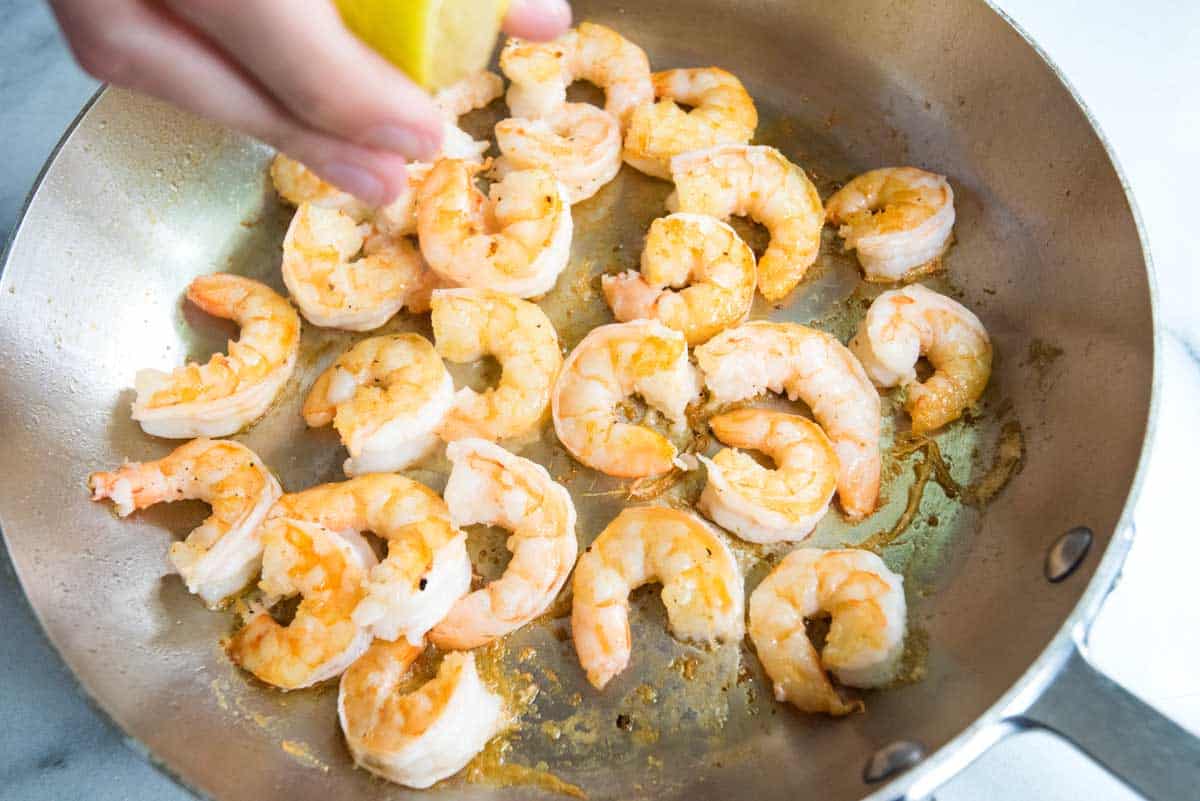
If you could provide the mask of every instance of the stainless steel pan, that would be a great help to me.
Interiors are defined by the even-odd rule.
[[[585,686],[553,623],[523,631],[513,643],[540,651],[530,666],[544,693],[508,757],[528,765],[540,759],[595,798],[921,798],[1006,733],[1033,725],[1059,731],[1151,798],[1190,798],[1200,777],[1200,748],[1193,739],[1092,669],[1086,657],[1087,627],[1117,578],[1133,533],[1130,518],[1153,409],[1155,334],[1147,255],[1123,182],[1086,113],[1032,44],[984,2],[863,0],[840,3],[690,1],[671,3],[578,2],[578,16],[612,24],[646,47],[656,66],[720,64],[743,77],[764,111],[759,140],[777,145],[814,173],[823,191],[865,167],[913,163],[951,175],[958,199],[957,243],[948,260],[948,286],[978,312],[996,340],[998,360],[981,421],[948,431],[942,442],[962,478],[985,467],[1002,420],[1020,421],[1026,450],[1023,469],[983,512],[949,503],[931,485],[919,523],[886,554],[908,572],[913,624],[928,650],[912,662],[924,679],[867,696],[868,712],[838,722],[801,716],[768,700],[753,657],[733,646],[708,655],[675,643],[663,632],[655,603],[640,604],[635,667],[599,697]],[[231,619],[205,611],[164,568],[165,542],[197,521],[197,509],[159,508],[122,523],[85,499],[84,478],[93,468],[163,454],[171,444],[145,437],[127,415],[133,374],[141,366],[171,366],[221,347],[230,331],[181,306],[181,290],[195,274],[231,269],[278,283],[278,249],[285,218],[264,177],[266,149],[157,103],[109,89],[86,109],[49,164],[12,239],[0,288],[1,523],[26,592],[50,637],[93,698],[165,768],[200,793],[222,799],[410,798],[410,794],[351,769],[335,724],[329,690],[281,695],[251,684],[218,650]],[[308,328],[305,365],[277,410],[244,437],[293,489],[338,476],[341,455],[332,433],[305,431],[294,408],[308,380],[348,339]],[[569,284],[586,289],[588,275],[635,261],[646,224],[661,212],[668,185],[628,175],[577,211],[578,236]],[[813,278],[785,308],[757,313],[845,328],[832,314],[857,287],[857,268],[828,240]],[[860,540],[896,520],[912,470],[902,461],[886,487],[887,503],[870,523],[853,529],[831,516],[815,536],[817,545]],[[1064,533],[1083,525],[1095,535],[1076,572],[1055,584],[1045,578],[1046,560]],[[502,789],[458,780],[412,798],[530,797],[528,785]],[[622,501],[605,495],[586,504],[580,535],[590,539]],[[530,450],[561,472],[569,464],[547,437]],[[569,345],[579,338],[581,320],[567,326],[561,287],[555,311]],[[658,701],[638,707],[639,683],[653,682]],[[576,493],[613,486],[586,476],[572,484]],[[624,709],[636,720],[633,734],[610,723]],[[681,657],[701,675],[689,683],[680,674]],[[556,740],[546,721],[576,727]]]

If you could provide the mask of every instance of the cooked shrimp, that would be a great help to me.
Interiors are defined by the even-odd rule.
[[[833,443],[839,462],[837,485],[842,508],[854,520],[873,512],[878,498],[881,466],[879,443],[881,424],[881,401],[858,359],[842,344],[826,333],[796,324],[755,321],[726,330],[695,351],[713,400],[723,404],[751,398],[767,390],[805,401]]]
[[[743,582],[736,560],[724,540],[694,514],[664,507],[625,508],[599,535],[580,558],[574,575],[571,626],[577,654],[590,682],[600,690],[629,664],[631,641],[628,619],[628,596],[635,588],[654,581],[662,582],[662,598],[672,633],[681,640],[706,643],[736,641],[743,636]]]
[[[300,319],[293,307],[281,296],[257,281],[234,275],[219,273],[196,278],[187,289],[187,299],[210,315],[235,321],[241,328],[240,339],[228,342],[228,354],[214,354],[206,364],[189,363],[169,373],[148,369],[139,371],[135,378],[136,395],[131,414],[147,434],[169,438],[215,437],[232,435],[259,419],[268,409],[293,372],[299,349]]]
[[[867,280],[885,282],[904,280],[936,270],[939,258],[948,247],[955,219],[953,191],[943,176],[910,167],[876,169],[854,178],[828,200],[826,213],[828,222],[838,226],[846,250],[855,250]]]
[[[538,169],[513,171],[491,187],[488,199],[474,185],[474,177],[480,168],[468,162],[447,159],[438,162],[423,183],[419,195],[418,229],[422,253],[430,266],[440,276],[460,286],[491,289],[520,297],[533,297],[549,292],[569,260],[572,231],[571,210],[562,185],[548,172]]]
[[[494,175],[501,177],[514,170],[541,168],[553,174],[566,189],[568,203],[574,204],[590,198],[618,174],[621,164],[621,133],[619,120],[611,114],[590,104],[568,102],[539,119],[512,118],[501,121],[494,127],[497,143],[503,155],[495,164]]]
[[[262,525],[263,557],[262,576],[259,585],[270,605],[290,597],[303,596],[291,623],[285,626],[275,621],[267,611],[260,611],[227,642],[227,652],[234,662],[264,682],[286,690],[307,687],[340,674],[368,648],[372,639],[371,633],[353,621],[352,613],[363,597],[367,573],[374,563],[373,553],[364,542],[353,542],[350,534],[338,534],[316,524],[275,517]]]
[[[465,439],[448,444],[446,453],[453,466],[443,495],[456,525],[463,526],[480,523],[504,527],[512,532],[506,544],[512,557],[502,576],[459,600],[445,618],[431,631],[432,642],[442,649],[469,649],[488,643],[528,623],[551,605],[574,565],[578,549],[575,531],[576,513],[570,495],[541,465],[514,455],[487,440]]]
[[[642,255],[640,274],[631,271],[602,277],[602,288],[617,320],[657,319],[668,327],[684,333],[689,345],[700,344],[720,331],[745,319],[752,305],[756,281],[755,259],[752,251],[730,226],[714,218],[702,215],[677,213],[654,221],[649,230]]]
[[[657,102],[640,106],[633,111],[624,146],[624,160],[646,174],[665,179],[671,178],[670,160],[676,155],[726,144],[747,144],[753,136],[759,120],[753,100],[736,76],[717,67],[677,69],[654,73],[652,77]],[[678,102],[692,107],[690,111],[682,110]]]
[[[399,691],[422,647],[404,642],[391,643],[377,642],[343,674],[339,685],[338,718],[356,764],[385,779],[413,788],[425,788],[460,771],[504,725],[503,700],[481,682],[472,653],[453,652],[444,657],[436,677],[413,691],[402,695]]]
[[[981,322],[971,311],[952,299],[919,285],[913,285],[903,289],[884,292],[872,304],[850,346],[876,385],[886,387],[901,385],[907,388],[906,408],[912,419],[912,430],[917,433],[929,432],[959,418],[967,407],[980,398],[991,376],[992,348],[989,337]],[[934,374],[922,383],[917,380],[915,365],[923,354],[934,368]]]
[[[626,125],[634,108],[653,101],[654,93],[648,58],[643,50],[608,27],[586,22],[552,42],[538,43],[510,38],[501,53],[500,67],[511,82],[507,96],[508,106],[515,117],[538,118],[554,112],[566,102],[566,90],[574,80],[587,80],[606,91],[606,110]]]
[[[315,325],[357,331],[368,331],[382,326],[404,306],[411,291],[422,284],[425,265],[415,246],[405,238],[390,238],[370,254],[355,258],[363,248],[364,239],[360,228],[348,214],[304,202],[293,217],[283,244],[282,274],[289,291],[306,319]]]
[[[421,644],[424,636],[470,588],[471,566],[466,547],[466,535],[451,523],[448,508],[438,495],[420,483],[396,474],[371,474],[282,496],[270,515],[316,523],[335,531],[371,532],[389,541],[387,557],[370,571],[365,596],[352,613],[355,622],[370,629],[375,636],[390,641],[403,637],[410,643]]]
[[[804,417],[759,409],[741,409],[712,418],[708,423],[718,440],[735,448],[754,449],[772,458],[777,466],[772,470],[763,467],[748,454],[731,448],[722,449],[711,460],[700,456],[708,471],[707,482],[697,507],[718,524],[750,542],[767,543],[806,538],[825,514],[835,492],[838,473],[838,457],[831,442],[819,426]]]
[[[677,190],[667,201],[671,210],[711,215],[722,219],[743,214],[763,224],[770,233],[770,244],[758,263],[758,288],[768,300],[780,299],[794,289],[817,258],[825,213],[817,191],[802,169],[788,161],[778,150],[766,146],[722,145],[711,149],[683,154],[671,160],[671,173]]]
[[[638,393],[648,406],[660,412],[680,430],[685,423],[685,409],[699,394],[699,378],[689,362],[685,336],[652,319],[596,327],[579,343],[566,360],[552,394],[552,415],[556,434],[564,446],[583,464],[616,477],[639,477],[659,475],[682,465],[677,458],[678,451],[668,438],[643,425],[621,422],[618,418],[618,405],[627,397]]]
[[[302,164],[279,153],[272,162],[270,172],[276,190],[285,202],[297,207],[306,202],[319,206],[344,212],[356,222],[370,221],[382,232],[392,237],[416,233],[415,192],[433,164],[417,162],[407,165],[407,181],[404,189],[390,205],[374,209],[319,178]],[[475,109],[485,107],[503,93],[503,80],[493,72],[481,71],[435,93],[434,101],[445,117],[442,147],[438,157],[461,159],[479,162],[490,145],[488,141],[477,141],[457,126],[457,118]]]
[[[251,450],[236,442],[199,439],[186,443],[161,460],[126,464],[114,472],[97,472],[88,477],[93,500],[112,500],[120,517],[158,503],[200,499],[212,507],[212,515],[190,533],[185,541],[172,543],[168,558],[191,592],[200,596],[210,608],[216,608],[227,598],[244,588],[258,571],[263,553],[258,527],[281,492],[279,483]]]
[[[350,455],[344,466],[347,475],[398,470],[411,465],[426,457],[438,444],[436,430],[454,402],[453,381],[430,342],[416,333],[374,337],[361,341],[337,359],[315,382],[305,401],[302,412],[309,427],[319,427],[333,423]]]
[[[432,300],[432,321],[437,351],[443,358],[452,362],[472,362],[491,354],[499,362],[502,372],[497,386],[480,394],[467,387],[460,390],[440,429],[440,435],[447,441],[471,437],[495,440],[522,435],[535,428],[544,418],[549,407],[551,390],[563,361],[554,327],[544,312],[535,304],[493,291],[473,289],[435,290]]]
[[[826,550],[802,548],[791,552],[754,590],[749,601],[749,633],[763,667],[773,682],[776,701],[788,701],[803,711],[841,716],[863,709],[862,702],[843,702],[824,671],[830,670],[844,686],[877,687],[894,679],[903,650],[906,625],[906,606],[901,577],[890,571],[877,555],[861,550]],[[832,617],[823,651],[818,655],[807,633],[805,621],[821,615]]]

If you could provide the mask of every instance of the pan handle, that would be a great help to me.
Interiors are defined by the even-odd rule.
[[[1086,632],[1081,625],[1071,638],[1072,644],[1054,678],[1026,708],[1010,719],[1018,725],[1047,729],[1072,743],[1119,779],[1151,801],[1172,801],[1195,797],[1200,779],[1200,740],[1109,678],[1093,666],[1087,657]]]

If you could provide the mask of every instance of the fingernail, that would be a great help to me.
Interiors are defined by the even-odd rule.
[[[413,160],[430,160],[435,156],[441,143],[437,138],[427,133],[395,125],[381,125],[367,131],[361,143],[369,147],[395,152]]]
[[[380,205],[384,199],[384,183],[369,171],[355,165],[344,163],[332,163],[324,166],[317,171],[319,175],[342,190],[371,205]]]
[[[524,25],[528,27],[540,37],[552,37],[560,34],[572,24],[572,10],[567,0],[522,0],[513,4],[514,8],[509,12],[519,14]]]

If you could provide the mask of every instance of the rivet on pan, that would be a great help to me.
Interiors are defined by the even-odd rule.
[[[916,765],[925,757],[925,748],[917,742],[901,740],[891,743],[877,750],[868,760],[863,770],[863,780],[867,783],[876,783],[892,777]]]
[[[1071,529],[1058,538],[1048,551],[1044,565],[1045,577],[1051,582],[1060,582],[1072,574],[1082,562],[1088,552],[1094,537],[1092,530],[1084,526],[1078,526]]]

